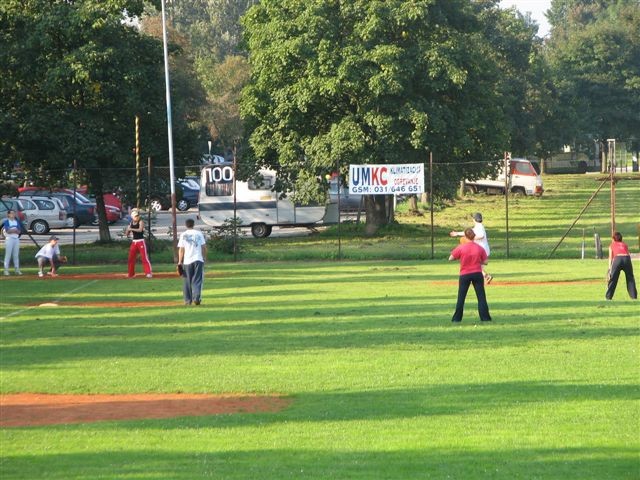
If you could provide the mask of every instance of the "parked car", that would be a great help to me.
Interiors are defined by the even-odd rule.
[[[5,218],[9,209],[16,211],[16,217],[24,224],[26,220],[26,217],[21,204],[17,199],[6,198],[2,198],[2,200],[0,203],[0,220]]]
[[[189,183],[185,184],[178,180],[176,183],[176,208],[181,211],[185,211],[193,206],[197,206],[199,195],[199,187],[196,189],[192,188]],[[158,188],[150,195],[150,207],[152,211],[170,210],[171,206],[171,194],[168,184],[163,188]]]
[[[122,218],[123,214],[122,201],[113,193],[103,193],[103,199],[105,206],[107,221],[111,224],[116,222]],[[78,188],[76,192],[81,194],[95,204],[95,196],[89,195],[87,185]],[[72,193],[74,190],[66,189],[62,189],[68,193]],[[97,225],[97,215],[95,221]]]
[[[346,186],[340,186],[340,211],[356,212],[364,209],[364,205],[363,196],[359,194],[351,194]],[[329,182],[329,194],[331,203],[338,204],[338,187],[337,178],[333,177]]]
[[[27,198],[22,198],[10,199],[21,205],[26,218],[24,224],[27,229],[38,235],[47,234],[52,229],[64,228],[68,226],[68,222],[67,213],[62,203],[59,199],[52,197],[47,197],[31,196]]]
[[[94,223],[96,212],[96,207],[95,203],[90,202],[84,197],[76,192],[76,195],[62,191],[32,190],[34,189],[21,189],[19,198],[27,198],[33,196],[45,196],[49,198],[58,198],[62,203],[67,213],[67,217],[73,219],[72,225],[79,226],[85,224],[90,224]]]
[[[182,198],[177,201],[176,208],[180,211],[185,211],[192,207],[197,206],[199,197],[200,189],[198,182],[190,178],[185,178],[183,179],[179,179],[176,183],[182,191]]]

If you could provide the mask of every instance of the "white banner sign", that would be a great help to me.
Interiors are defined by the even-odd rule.
[[[392,194],[412,194],[424,192],[424,164],[403,164],[399,165],[349,165],[349,194],[367,194],[371,195]]]

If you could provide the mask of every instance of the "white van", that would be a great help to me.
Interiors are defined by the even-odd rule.
[[[259,185],[251,181],[236,181],[235,203],[236,215],[243,226],[249,226],[253,236],[257,238],[268,237],[272,231],[272,227],[311,227],[323,224],[336,223],[338,219],[337,205],[332,203],[304,206],[294,203],[288,198],[280,198],[282,193],[272,190],[276,180],[276,172],[269,170],[259,170],[263,180]],[[228,219],[234,217],[234,172],[232,163],[219,163],[204,166],[201,171],[200,183],[199,216],[203,222],[210,226],[219,227]]]
[[[510,167],[509,192],[516,195],[528,195],[541,196],[544,190],[542,178],[529,160],[514,158],[509,161]],[[472,181],[468,180],[464,180],[464,191],[468,193],[487,192],[485,193],[501,194],[505,194],[505,169],[503,166],[496,176]]]

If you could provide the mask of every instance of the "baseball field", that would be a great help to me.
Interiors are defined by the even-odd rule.
[[[440,234],[437,259],[319,260],[208,262],[202,306],[183,306],[180,280],[169,263],[154,264],[154,278],[126,279],[122,265],[65,266],[60,277],[40,279],[27,267],[24,276],[0,280],[0,479],[13,479],[377,479],[636,479],[640,477],[640,305],[627,297],[623,274],[613,301],[604,301],[606,261],[579,257],[580,235],[573,234],[561,259],[506,257],[500,244],[489,267],[495,279],[486,291],[494,322],[480,324],[473,292],[469,295],[462,325],[450,324],[457,291],[458,264],[443,259],[449,239]],[[554,207],[535,218],[518,212],[540,211],[542,202],[526,198],[512,216],[521,242],[550,245],[573,219],[559,196]],[[499,198],[464,199],[464,211],[439,222],[441,232],[467,221],[468,211],[499,209]],[[621,226],[631,230],[638,208],[621,205]],[[380,248],[383,241],[363,240],[357,251]],[[590,222],[606,223],[609,212],[591,213]],[[498,224],[488,224],[489,233],[501,239]],[[266,244],[258,241],[248,255],[256,255]],[[637,198],[637,192],[629,187],[628,198]]]

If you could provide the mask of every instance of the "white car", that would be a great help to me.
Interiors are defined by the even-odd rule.
[[[23,208],[23,212],[26,218],[25,223],[26,228],[36,234],[47,234],[52,229],[67,228],[67,213],[59,199],[51,197],[45,197],[31,196],[27,198],[21,197],[13,200],[19,201]]]

